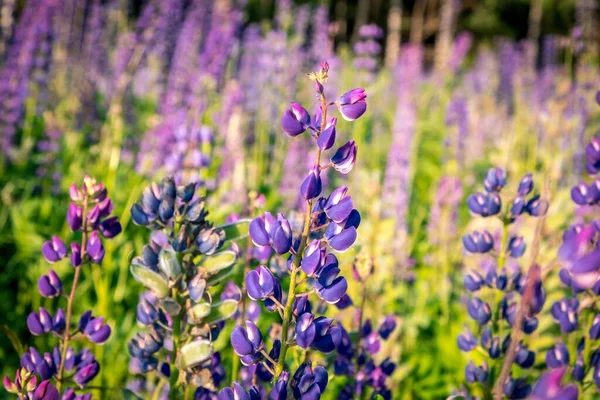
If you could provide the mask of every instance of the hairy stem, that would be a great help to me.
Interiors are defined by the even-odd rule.
[[[76,291],[81,271],[85,263],[86,249],[88,237],[87,223],[88,221],[88,196],[86,192],[83,201],[82,224],[81,255],[81,265],[75,268],[75,273],[71,289],[70,294],[67,300],[67,310],[65,322],[65,328],[64,339],[61,354],[61,359],[59,367],[56,374],[56,386],[58,391],[61,391],[64,370],[68,348],[71,337],[72,309]]]

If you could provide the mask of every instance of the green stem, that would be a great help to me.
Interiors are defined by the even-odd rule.
[[[506,250],[508,235],[508,223],[505,221],[503,221],[503,229],[501,241],[500,252],[498,259],[498,271],[499,271],[504,267],[506,258]]]
[[[592,326],[595,315],[592,311],[588,317],[588,319],[585,328],[586,335],[585,340],[583,355],[584,363],[587,363],[590,358],[591,348],[591,344],[592,340],[589,335],[589,331],[591,326]],[[577,357],[575,357],[575,362],[577,361]],[[577,354],[576,352],[572,354]]]
[[[64,370],[69,342],[71,338],[71,330],[72,310],[76,291],[81,272],[81,270],[85,264],[86,250],[88,235],[87,225],[88,219],[88,196],[85,192],[83,201],[82,224],[81,257],[81,264],[75,269],[75,273],[69,296],[67,302],[67,312],[65,322],[65,328],[64,339],[61,354],[61,361],[56,376],[56,386],[58,391],[60,392],[62,387]]]
[[[181,310],[179,314],[173,318],[173,328],[172,332],[173,342],[172,358],[170,363],[169,396],[170,400],[180,399],[178,387],[179,381],[178,383],[180,372],[177,363],[177,358],[180,344],[181,328],[181,321],[186,308],[180,304]],[[179,292],[175,286],[172,290],[172,299],[178,304],[181,302]],[[176,218],[174,233],[177,237],[182,227],[182,221]],[[183,267],[183,260],[184,254],[178,251],[177,256],[178,261]]]
[[[498,271],[501,271],[505,264],[506,256],[506,250],[508,235],[508,224],[503,218],[503,229],[500,248],[500,253],[498,259]],[[500,329],[500,308],[499,306],[503,296],[503,292],[499,290],[496,290],[495,293],[493,310],[495,310],[495,316],[493,319],[493,323],[495,330]]]
[[[177,363],[177,357],[181,332],[181,316],[176,316],[173,320],[173,347],[171,363],[170,370],[170,378],[169,383],[170,387],[169,400],[175,400],[179,398],[178,391],[178,385],[179,371]],[[177,290],[173,288],[173,293],[172,298],[177,302],[179,302],[179,296]],[[182,306],[182,310],[184,309]]]

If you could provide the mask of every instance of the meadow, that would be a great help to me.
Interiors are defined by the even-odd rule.
[[[594,399],[600,391],[600,257],[597,207],[600,199],[600,80],[597,45],[586,36],[590,27],[575,26],[567,35],[543,35],[535,41],[500,36],[487,41],[456,27],[455,1],[441,1],[439,32],[435,44],[405,40],[391,10],[387,26],[365,22],[350,42],[334,41],[337,25],[327,4],[276,1],[272,19],[253,21],[245,2],[230,0],[149,0],[132,16],[125,1],[0,0],[0,350],[1,398],[82,400],[87,399]]]

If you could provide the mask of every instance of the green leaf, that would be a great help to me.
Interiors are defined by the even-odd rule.
[[[210,325],[229,318],[237,311],[238,304],[237,300],[229,299],[222,302],[213,304],[208,315],[204,317],[203,322]]]
[[[6,335],[14,348],[16,350],[17,354],[21,354],[24,353],[24,347],[19,338],[16,332],[15,332],[5,325],[0,325],[0,332]]]
[[[161,298],[168,296],[169,292],[168,282],[159,274],[143,266],[135,264],[130,265],[130,270],[135,280],[141,283],[155,294]]]
[[[223,251],[210,256],[205,257],[197,266],[201,266],[210,274],[214,274],[233,265],[235,263],[237,256],[233,251]]]
[[[161,249],[159,255],[158,259],[158,264],[159,268],[165,275],[171,279],[175,280],[181,273],[181,266],[174,251],[169,249]]]
[[[251,219],[241,219],[241,220],[234,222],[230,224],[223,225],[218,227],[220,229],[225,233],[225,240],[231,241],[234,240],[238,240],[248,236],[249,226]]]
[[[214,286],[216,285],[224,279],[228,277],[232,274],[234,268],[235,267],[231,266],[229,267],[221,270],[207,279],[206,278],[207,286]]]
[[[202,363],[211,357],[213,350],[212,343],[207,340],[197,340],[189,343],[185,345],[181,348],[181,365],[185,368],[190,368]]]
[[[189,310],[189,312],[191,316],[194,320],[199,322],[210,313],[211,309],[211,304],[206,302],[202,302],[195,305]]]
[[[123,389],[121,393],[122,393],[122,399],[125,400],[140,400],[142,399],[135,394],[135,393],[128,389]]]

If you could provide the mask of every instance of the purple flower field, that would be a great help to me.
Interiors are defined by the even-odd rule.
[[[413,0],[409,1],[175,0],[0,0],[0,372],[4,377],[0,398],[27,400],[260,400],[522,399],[545,400],[595,399],[600,397],[600,37],[600,5],[592,0]]]

